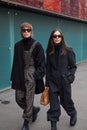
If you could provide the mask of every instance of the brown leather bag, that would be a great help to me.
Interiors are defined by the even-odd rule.
[[[41,95],[40,102],[40,104],[45,106],[49,104],[50,100],[49,92],[49,88],[47,87],[46,87]]]

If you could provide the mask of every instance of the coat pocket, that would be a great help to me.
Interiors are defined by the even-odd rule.
[[[70,84],[70,83],[66,74],[62,74],[62,82],[65,84]]]

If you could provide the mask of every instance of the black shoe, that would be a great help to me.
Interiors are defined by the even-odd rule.
[[[53,127],[51,127],[51,130],[57,130],[57,128]]]
[[[23,126],[21,130],[29,130],[29,126],[28,121],[25,120]]]
[[[20,130],[29,130],[29,127],[27,126],[22,126],[24,127]]]
[[[55,121],[51,121],[51,130],[57,130],[57,122]]]
[[[40,107],[33,107],[33,111],[32,122],[35,122],[37,118],[37,115],[40,110]]]
[[[75,125],[77,121],[77,114],[76,114],[72,116],[71,115],[70,122],[70,126],[75,126]]]

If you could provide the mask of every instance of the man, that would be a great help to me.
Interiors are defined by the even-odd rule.
[[[21,26],[21,32],[22,40],[21,40],[15,44],[14,49],[14,54],[12,70],[11,76],[12,84],[12,88],[16,90],[15,93],[16,101],[19,106],[24,110],[23,113],[23,117],[24,121],[23,125],[22,130],[29,130],[29,125],[31,121],[35,121],[37,117],[37,113],[41,110],[39,109],[41,108],[33,106],[34,104],[34,97],[36,86],[37,86],[36,81],[38,80],[42,80],[45,74],[45,60],[44,51],[40,43],[33,39],[33,28],[31,24],[26,22],[24,22]]]

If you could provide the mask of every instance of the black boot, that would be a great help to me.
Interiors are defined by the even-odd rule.
[[[26,120],[24,120],[24,122],[23,126],[21,130],[29,130],[29,122]]]
[[[70,122],[70,126],[75,126],[75,125],[77,121],[77,113],[75,114],[72,116],[71,115]]]
[[[57,130],[57,122],[55,121],[51,121],[51,130]]]
[[[35,122],[37,118],[37,115],[40,110],[40,107],[35,107],[34,105],[33,109],[32,122]]]

